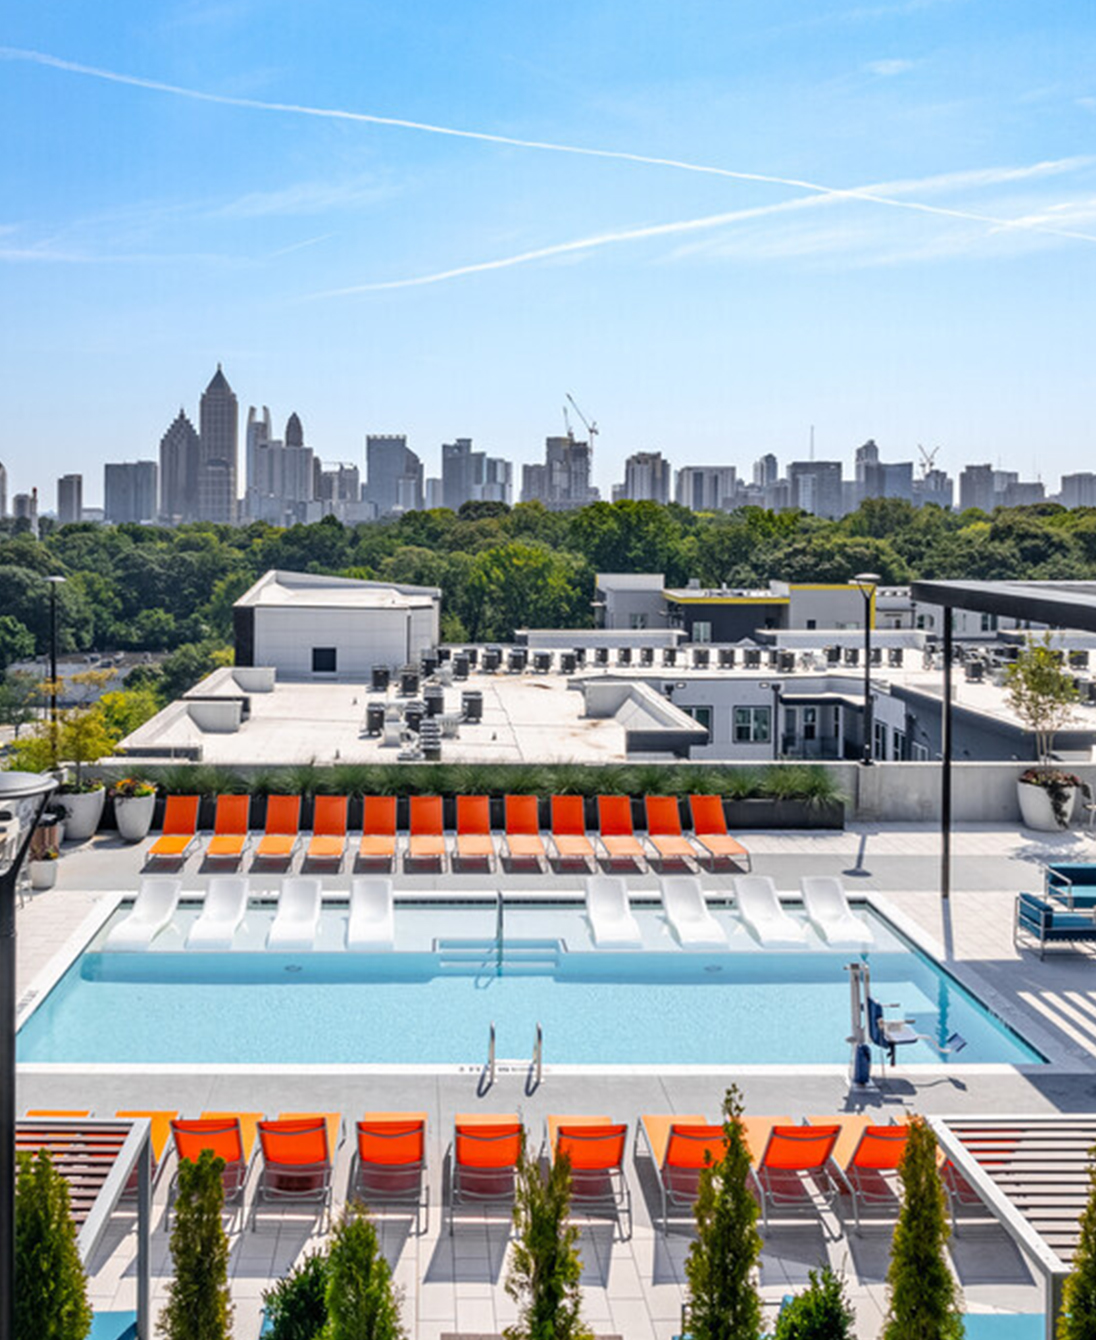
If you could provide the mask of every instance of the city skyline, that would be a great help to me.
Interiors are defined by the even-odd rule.
[[[94,506],[99,462],[151,458],[184,388],[205,384],[217,359],[230,369],[241,402],[298,408],[317,456],[362,463],[365,434],[403,433],[425,458],[459,436],[519,466],[539,460],[545,437],[561,433],[567,392],[600,427],[592,477],[606,497],[635,451],[742,469],[764,453],[806,460],[813,425],[816,458],[845,460],[871,436],[891,459],[915,458],[922,443],[954,477],[965,461],[988,461],[1045,481],[1084,468],[1095,444],[1086,388],[1096,217],[1092,11],[1079,2],[1007,15],[971,0],[892,0],[862,8],[784,0],[753,14],[742,7],[601,3],[535,14],[488,0],[468,15],[422,0],[389,11],[330,1],[303,11],[280,0],[174,1],[155,10],[123,0],[106,30],[78,4],[14,12],[0,54],[0,108],[21,131],[4,153],[5,359],[9,495],[82,471]]]

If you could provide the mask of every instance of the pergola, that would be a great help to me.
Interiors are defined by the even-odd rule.
[[[1016,618],[1022,622],[1096,632],[1096,582],[958,581],[915,581],[910,586],[913,601],[942,606],[945,612],[943,623],[944,676],[942,713],[941,850],[941,897],[946,900],[951,894],[952,679],[953,636],[951,612],[957,608]]]
[[[124,1196],[134,1199],[137,1222],[137,1340],[152,1340],[150,1248],[152,1165],[149,1119],[21,1119],[16,1126],[16,1152],[34,1154],[46,1149],[54,1166],[68,1184],[72,1216],[78,1232],[77,1244],[81,1260],[87,1264],[101,1239],[109,1221]]]

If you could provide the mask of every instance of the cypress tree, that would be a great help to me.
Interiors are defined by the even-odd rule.
[[[881,1340],[962,1340],[965,1330],[960,1309],[962,1297],[945,1257],[945,1246],[950,1233],[946,1211],[945,1194],[937,1166],[937,1143],[933,1131],[922,1118],[911,1120],[906,1149],[899,1171],[903,1189],[903,1202],[894,1235],[887,1279],[890,1302]]]
[[[689,1332],[693,1340],[759,1340],[761,1324],[761,1302],[752,1276],[760,1256],[762,1241],[756,1226],[759,1210],[749,1187],[750,1156],[741,1119],[743,1108],[738,1089],[732,1086],[724,1096],[724,1129],[727,1145],[723,1158],[702,1170],[695,1211],[697,1238],[691,1246],[685,1266],[688,1285]]]
[[[78,1253],[76,1232],[71,1214],[67,1180],[54,1168],[47,1151],[41,1149],[35,1157],[22,1152],[18,1157],[15,1197],[15,1260],[16,1276],[14,1328],[15,1340],[84,1340],[91,1328],[93,1314],[86,1298],[86,1276]]]
[[[1072,1269],[1064,1284],[1062,1309],[1057,1321],[1057,1340],[1096,1340],[1096,1165],[1089,1163],[1089,1199],[1080,1219],[1078,1244],[1074,1254]],[[1096,1157],[1096,1148],[1089,1155]]]
[[[538,1160],[529,1158],[523,1144],[518,1170],[513,1217],[517,1235],[505,1291],[521,1308],[518,1322],[504,1331],[505,1340],[590,1340],[591,1333],[581,1320],[581,1258],[577,1249],[578,1229],[568,1221],[571,1195],[570,1160],[565,1154],[554,1159],[543,1175]]]
[[[334,1228],[327,1266],[326,1304],[328,1317],[324,1340],[404,1340],[406,1333],[401,1324],[389,1266],[380,1249],[375,1228],[362,1205],[347,1205]]]
[[[164,1340],[228,1340],[231,1334],[232,1308],[227,1280],[228,1243],[221,1219],[224,1197],[223,1178],[224,1160],[203,1149],[197,1162],[182,1160],[179,1165],[175,1217],[170,1242],[175,1274],[168,1288],[168,1300],[160,1316],[157,1328]]]

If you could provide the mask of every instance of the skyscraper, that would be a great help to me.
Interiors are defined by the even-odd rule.
[[[138,461],[130,463],[109,463],[104,466],[104,518],[108,523],[141,522],[155,521],[157,515],[158,469],[156,461]]]
[[[458,438],[452,443],[442,444],[442,474],[443,506],[456,511],[465,502],[473,498],[474,469],[471,439]]]
[[[219,365],[201,398],[199,422],[200,456],[198,476],[198,519],[230,524],[237,518],[238,401]]]
[[[57,485],[57,521],[62,525],[80,521],[82,513],[82,474],[67,474],[59,479]]]
[[[6,469],[2,463],[0,463],[0,517],[7,516],[7,473]]]
[[[264,406],[260,418],[254,406],[249,406],[245,438],[245,449],[247,476],[244,511],[249,520],[262,519],[262,508],[259,500],[264,494],[268,476],[267,462],[262,459],[271,439],[271,417],[269,408]]]
[[[421,461],[415,452],[408,449],[405,435],[368,435],[366,439],[366,459],[367,477],[364,491],[366,501],[374,505],[378,518],[398,511],[422,510],[424,504],[424,473]]]
[[[523,468],[522,485],[522,501],[540,501],[551,510],[565,510],[584,506],[598,499],[598,490],[590,485],[591,450],[588,442],[577,441],[571,436],[546,438],[544,465],[528,465]]]
[[[160,504],[160,518],[169,525],[195,518],[198,508],[198,490],[197,485],[200,460],[200,445],[198,433],[182,408],[161,439],[159,450]]]
[[[625,476],[623,484],[614,489],[614,499],[648,500],[664,504],[669,501],[671,472],[670,463],[663,458],[661,452],[636,452],[625,461]]]
[[[768,488],[775,484],[778,478],[778,462],[776,456],[770,452],[757,459],[753,466],[753,485],[762,488]]]
[[[738,489],[737,470],[732,466],[722,467],[684,467],[677,472],[675,491],[675,502],[694,511],[729,510],[736,506]]]
[[[817,516],[829,519],[838,519],[843,513],[842,479],[843,471],[841,462],[817,461],[791,462],[787,470],[791,494],[790,505]]]
[[[977,508],[990,513],[995,505],[995,473],[992,464],[976,465],[971,464],[966,466],[959,476],[959,506],[961,511]]]

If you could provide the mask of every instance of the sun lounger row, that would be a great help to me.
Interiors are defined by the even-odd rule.
[[[450,856],[463,863],[483,862],[490,870],[501,854],[511,863],[577,862],[592,868],[601,854],[607,862],[627,862],[643,870],[651,859],[692,863],[728,860],[749,867],[749,851],[727,831],[722,799],[714,795],[688,796],[688,832],[684,829],[680,801],[674,796],[648,796],[644,802],[646,832],[634,831],[631,800],[625,796],[598,796],[598,831],[587,831],[584,799],[579,796],[552,796],[550,829],[541,831],[539,798],[531,795],[505,796],[503,830],[496,835],[491,826],[489,796],[463,795],[456,797],[456,828],[452,834],[445,833],[441,796],[413,796],[409,802],[409,824],[406,834],[397,833],[397,798],[390,796],[366,796],[363,800],[363,828],[354,853],[356,860],[395,862],[402,837],[405,861],[439,863],[443,869]],[[339,865],[348,851],[348,798],[344,796],[315,796],[312,832],[300,832],[301,796],[268,796],[264,832],[252,834],[249,827],[249,796],[218,796],[214,829],[203,851],[206,862],[239,862],[255,836],[254,856],[257,861],[288,862],[303,839],[305,863]],[[183,861],[198,840],[198,796],[169,796],[166,802],[162,834],[149,848],[148,862]]]
[[[837,1115],[796,1122],[784,1115],[741,1119],[750,1159],[749,1183],[768,1229],[771,1216],[811,1214],[834,1208],[840,1195],[850,1200],[856,1232],[873,1210],[893,1218],[899,1207],[898,1171],[910,1130],[905,1122],[884,1124],[864,1115]],[[253,1170],[256,1181],[249,1224],[256,1229],[261,1208],[279,1205],[315,1205],[323,1218],[330,1215],[335,1157],[344,1139],[344,1122],[339,1112],[281,1113],[273,1120],[258,1112],[204,1112],[196,1119],[182,1119],[177,1111],[123,1111],[115,1116],[150,1120],[155,1178],[163,1171],[170,1145],[179,1159],[195,1160],[207,1149],[224,1160],[225,1205],[239,1211]],[[348,1193],[374,1207],[394,1203],[414,1207],[417,1228],[430,1207],[427,1171],[427,1115],[421,1112],[368,1112],[356,1121]],[[574,1208],[612,1213],[624,1237],[631,1235],[631,1196],[625,1172],[629,1126],[606,1115],[549,1114],[546,1119],[541,1156],[570,1159]],[[511,1207],[518,1165],[528,1137],[518,1113],[457,1114],[449,1154],[449,1233],[460,1210],[466,1206]],[[724,1126],[697,1114],[642,1114],[636,1129],[632,1155],[639,1157],[641,1139],[659,1183],[662,1230],[667,1234],[674,1211],[691,1219],[703,1169],[722,1158],[726,1149]],[[89,1117],[91,1113],[32,1108],[25,1116],[40,1119]],[[946,1160],[941,1172],[950,1197],[962,1179],[949,1178]],[[168,1215],[175,1195],[176,1172],[168,1192]]]

